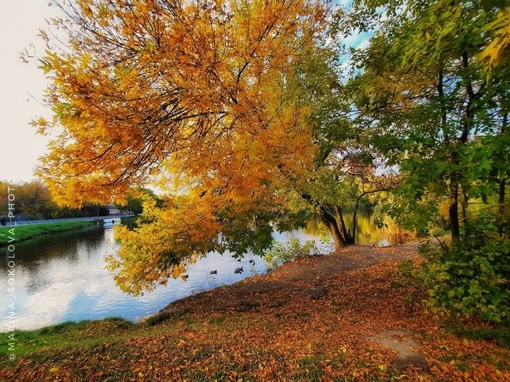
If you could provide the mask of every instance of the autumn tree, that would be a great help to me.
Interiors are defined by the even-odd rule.
[[[6,180],[0,180],[0,193],[2,196],[2,202],[0,205],[0,215],[8,216],[9,211],[9,207],[8,205],[9,201],[8,199],[10,182]],[[11,189],[15,188],[11,186]],[[13,212],[12,209],[11,212]]]
[[[10,185],[12,200],[10,201],[13,205],[14,210],[9,211],[17,215],[21,214],[26,216],[26,218],[34,220],[39,219],[46,219],[51,218],[53,213],[58,209],[53,201],[48,186],[40,179],[34,179],[30,181],[16,182]],[[7,181],[0,181],[0,192],[4,197],[4,202],[0,208],[0,213],[7,216],[7,191],[10,183]]]
[[[123,290],[137,294],[180,274],[187,263],[212,250],[240,255],[249,249],[260,254],[272,241],[273,223],[284,230],[296,222],[288,206],[287,184],[310,166],[316,150],[309,118],[312,107],[296,83],[298,63],[316,55],[323,48],[328,11],[327,5],[318,0],[145,0],[135,1],[77,0],[64,3],[61,8],[65,15],[52,21],[55,31],[40,31],[49,47],[40,61],[42,68],[51,81],[45,96],[54,111],[54,120],[37,119],[34,123],[42,134],[58,128],[62,132],[51,141],[49,154],[42,161],[39,172],[47,181],[58,203],[77,207],[84,202],[125,202],[130,188],[152,183],[165,192],[161,209],[154,201],[147,200],[140,224],[135,230],[120,229],[117,233],[122,245],[120,252],[109,259],[110,268],[117,271],[116,280]]]
[[[35,179],[28,182],[24,182],[17,187],[16,194],[16,212],[24,214],[30,219],[45,219],[50,218],[52,213],[56,209],[56,205],[53,202],[48,186],[40,179]]]
[[[107,215],[109,211],[102,205],[88,203],[84,203],[82,207],[78,208],[71,208],[64,206],[59,206],[54,202],[49,188],[44,180],[37,178],[29,181],[18,181],[11,185],[11,194],[14,199],[11,201],[14,205],[14,209],[10,211],[16,215],[23,215],[23,219],[33,220],[71,218]],[[0,181],[0,194],[7,195],[7,190],[9,185],[9,181]],[[0,206],[0,213],[7,216],[7,199],[3,206]]]
[[[478,59],[483,62],[486,66],[493,67],[510,63],[510,7],[507,6],[500,11],[495,19],[489,21],[483,30],[490,32],[492,37],[492,40],[488,46],[478,55]]]

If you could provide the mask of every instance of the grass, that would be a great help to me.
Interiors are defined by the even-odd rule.
[[[465,325],[458,321],[453,322],[449,322],[448,325],[451,332],[461,337],[474,340],[482,340],[493,341],[503,348],[510,348],[510,321],[506,321],[488,326],[484,327],[472,327]]]
[[[91,226],[94,223],[90,221],[78,221],[74,222],[67,222],[51,223],[27,225],[0,227],[0,246],[6,246],[6,245],[41,236],[58,233],[62,232]]]
[[[74,347],[79,348],[85,346],[90,346],[107,343],[107,342],[135,336],[140,336],[145,329],[142,325],[137,325],[129,321],[116,317],[102,320],[86,320],[78,322],[66,322],[61,324],[45,327],[40,329],[28,331],[17,330],[12,332],[0,333],[0,357],[3,357],[9,353],[9,343],[15,342],[15,351],[18,356],[23,356],[36,353],[42,350],[51,352],[70,347]]]

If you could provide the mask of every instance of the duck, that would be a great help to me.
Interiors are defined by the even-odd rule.
[[[239,267],[241,268],[236,268],[235,271],[236,275],[237,274],[243,273],[243,267]]]
[[[217,270],[213,270],[209,272],[211,273],[209,274],[217,274]]]

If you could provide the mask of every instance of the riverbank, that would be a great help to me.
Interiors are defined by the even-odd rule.
[[[330,255],[305,258],[289,263],[267,274],[250,278],[233,285],[219,288],[177,301],[143,323],[132,323],[119,319],[64,324],[33,331],[0,334],[0,380],[11,381],[75,380],[94,381],[297,381],[510,381],[510,345],[504,336],[496,336],[497,341],[485,339],[498,332],[474,322],[449,321],[440,316],[424,312],[422,304],[425,294],[410,271],[422,261],[417,252],[417,244],[386,247],[353,246]]]
[[[44,223],[44,224],[27,225],[11,226],[0,227],[0,247],[26,240],[50,234],[54,234],[67,231],[88,227],[97,224],[92,221],[76,221],[74,222]]]

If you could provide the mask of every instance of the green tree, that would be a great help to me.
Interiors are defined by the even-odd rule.
[[[126,199],[127,203],[121,207],[125,210],[130,211],[135,214],[139,214],[142,213],[144,200],[150,198],[158,200],[157,196],[152,189],[145,188],[141,187],[139,188],[135,188],[131,189]],[[157,203],[161,207],[161,202]]]
[[[488,80],[477,57],[491,42],[491,38],[482,32],[485,26],[495,19],[505,2],[473,1],[410,1],[358,1],[342,26],[342,32],[378,25],[367,47],[355,52],[352,59],[359,68],[349,85],[358,113],[356,121],[358,129],[371,138],[372,145],[385,155],[390,165],[397,165],[404,184],[399,189],[400,199],[406,210],[420,212],[408,216],[425,227],[430,214],[423,214],[422,200],[430,201],[434,195],[438,201],[444,196],[448,199],[448,216],[453,242],[460,240],[462,230],[468,217],[467,206],[470,201],[480,199],[486,201],[497,192],[501,195],[500,204],[504,204],[505,186],[508,168],[507,149],[508,132],[506,128],[508,111],[508,72],[503,69],[494,70],[492,77]]]
[[[337,249],[355,242],[358,210],[363,206],[369,206],[373,204],[375,196],[394,188],[398,182],[398,176],[389,168],[375,146],[356,130],[356,126],[352,122],[350,100],[345,96],[346,91],[341,72],[342,64],[341,60],[345,53],[342,45],[333,39],[325,49],[321,51],[322,56],[317,56],[303,62],[299,67],[299,80],[297,85],[306,96],[306,102],[315,106],[310,117],[314,132],[314,140],[318,147],[313,163],[308,172],[300,177],[293,185],[295,193],[307,201],[308,208],[312,207],[312,211],[319,216],[333,238]],[[346,221],[345,212],[353,213],[352,221]]]
[[[500,321],[508,318],[510,275],[508,271],[509,228],[506,185],[510,168],[508,120],[510,88],[510,73],[502,58],[505,53],[502,44],[493,58],[494,41],[500,41],[503,32],[491,30],[491,26],[500,25],[506,3],[502,1],[368,1],[355,2],[353,11],[347,15],[343,30],[377,27],[367,46],[353,53],[353,60],[357,66],[349,87],[358,114],[354,122],[358,128],[401,174],[402,184],[397,190],[398,211],[401,217],[422,230],[443,211],[447,217],[452,240],[450,245],[443,243],[439,249],[425,249],[423,253],[427,258],[422,275],[427,284],[431,298],[430,306],[458,314],[478,315],[489,320]],[[487,59],[492,70],[487,71]]]
[[[319,162],[300,185],[301,194],[312,206],[332,235],[337,249],[355,242],[357,222],[357,215],[362,207],[374,208],[376,201],[375,197],[396,187],[400,178],[382,166],[376,169],[377,157],[353,142],[345,146],[338,146]],[[345,212],[352,213],[352,221],[346,221]]]

